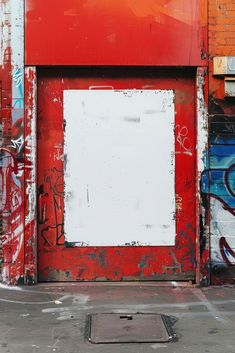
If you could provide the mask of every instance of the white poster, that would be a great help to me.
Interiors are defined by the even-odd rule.
[[[65,165],[65,232],[66,240],[84,246],[163,245],[175,245],[175,176],[174,101],[174,92],[170,90],[64,90],[64,110],[65,130],[64,143]]]

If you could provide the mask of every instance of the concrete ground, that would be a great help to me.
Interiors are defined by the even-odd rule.
[[[160,286],[154,283],[104,284],[83,284],[41,284],[34,287],[26,287],[10,289],[0,284],[0,353],[47,353],[51,352],[64,353],[159,353],[181,353],[185,352],[200,353],[206,352],[221,353],[235,353],[235,287],[210,287],[205,289],[181,287],[173,283],[168,286]],[[177,342],[163,343],[159,344],[155,343],[135,344],[130,343],[122,344],[92,344],[85,339],[85,330],[87,314],[92,313],[106,313],[104,312],[127,313],[141,312],[146,313],[163,313],[172,317],[173,326],[178,338]]]

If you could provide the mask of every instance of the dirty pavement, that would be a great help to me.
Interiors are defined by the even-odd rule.
[[[34,287],[10,287],[0,284],[0,353],[47,353],[51,352],[64,353],[159,353],[181,353],[185,352],[200,353],[205,352],[222,353],[235,353],[235,286],[201,288],[182,286],[173,282],[163,286],[150,282],[148,283],[98,283],[40,284]],[[135,343],[95,344],[88,341],[87,319],[88,314],[112,313],[129,315],[139,313],[165,314],[169,319],[176,337],[173,341],[157,343]]]

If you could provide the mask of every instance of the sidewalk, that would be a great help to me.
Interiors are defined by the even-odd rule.
[[[45,353],[49,352],[66,353],[159,353],[181,353],[185,352],[200,353],[206,352],[221,353],[235,353],[235,287],[212,287],[201,289],[195,288],[179,287],[174,284],[168,287],[152,283],[108,284],[100,283],[63,284],[41,284],[34,287],[8,288],[0,284],[0,353]],[[171,316],[174,330],[177,335],[177,341],[168,343],[122,344],[93,344],[84,339],[87,314],[94,313],[112,313],[162,313]]]

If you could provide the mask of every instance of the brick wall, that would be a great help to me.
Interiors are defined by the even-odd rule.
[[[224,108],[224,113],[232,113],[232,108],[234,108],[234,102],[228,102],[224,101],[224,86],[223,79],[215,78],[212,76],[212,72],[213,66],[212,64],[214,56],[235,56],[235,0],[209,0],[209,28],[208,26],[209,34],[209,65],[210,79],[209,83],[210,103],[210,113],[222,113],[218,106],[218,111],[216,111],[216,105],[220,105],[223,110]]]

